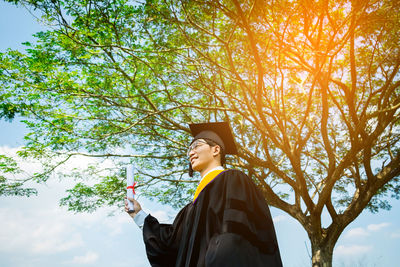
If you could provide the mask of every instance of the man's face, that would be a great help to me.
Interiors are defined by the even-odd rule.
[[[215,159],[215,158],[219,153],[219,147],[217,146],[212,147],[208,144],[206,142],[204,139],[196,139],[191,146],[192,149],[188,152],[189,159],[191,163],[193,170],[197,171],[201,171],[207,168]]]

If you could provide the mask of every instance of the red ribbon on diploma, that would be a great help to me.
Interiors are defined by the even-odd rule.
[[[131,186],[128,186],[127,189],[132,189],[134,196],[136,194],[135,191],[135,187],[137,183],[138,182],[133,182],[135,183]]]

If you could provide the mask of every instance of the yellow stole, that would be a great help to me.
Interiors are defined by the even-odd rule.
[[[225,170],[214,170],[209,173],[202,179],[197,188],[194,195],[193,203],[195,202],[198,196],[207,185],[217,176],[222,172]]]

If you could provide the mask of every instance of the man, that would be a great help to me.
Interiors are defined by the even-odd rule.
[[[209,267],[214,266],[241,266],[282,266],[278,245],[269,209],[262,195],[258,190],[256,186],[243,172],[236,170],[225,170],[223,166],[225,161],[225,154],[236,154],[237,152],[231,130],[228,123],[222,122],[212,123],[192,124],[190,127],[194,138],[189,147],[188,152],[190,163],[190,176],[194,170],[200,172],[202,178],[197,188],[192,202],[186,205],[178,214],[172,224],[160,224],[153,216],[145,214],[136,200],[128,199],[134,203],[134,212],[129,214],[143,230],[143,235],[147,256],[152,266],[174,266],[178,267],[205,266]],[[127,202],[124,209],[128,211]]]

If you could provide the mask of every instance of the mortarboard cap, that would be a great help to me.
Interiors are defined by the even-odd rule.
[[[215,142],[220,145],[226,154],[238,154],[237,149],[234,140],[232,132],[228,122],[211,122],[207,123],[190,124],[189,126],[192,134],[194,138],[192,141],[205,138],[209,139]]]

